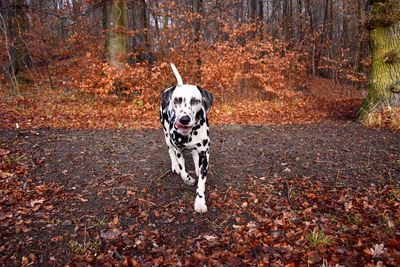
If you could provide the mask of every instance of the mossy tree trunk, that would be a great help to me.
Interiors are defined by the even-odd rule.
[[[373,1],[373,10],[368,25],[370,28],[370,36],[372,59],[371,75],[370,77],[369,92],[359,113],[360,120],[366,122],[372,113],[380,112],[386,108],[400,107],[400,3],[396,0]]]
[[[105,47],[106,51],[107,59],[110,65],[119,69],[123,69],[127,52],[128,40],[126,29],[127,29],[127,5],[126,0],[110,0],[105,3],[103,7],[103,29],[106,30],[106,36]]]

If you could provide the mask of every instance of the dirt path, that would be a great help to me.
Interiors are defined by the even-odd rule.
[[[263,262],[280,265],[303,262],[320,263],[362,264],[381,261],[389,265],[400,264],[399,238],[400,212],[400,133],[381,129],[368,129],[354,123],[273,126],[228,126],[211,128],[211,164],[207,186],[209,211],[205,216],[193,213],[193,205],[195,188],[184,185],[177,175],[166,173],[170,166],[161,131],[79,130],[45,129],[19,132],[6,130],[0,131],[0,144],[2,160],[0,263],[64,264],[68,262],[141,264],[146,265],[209,264],[245,265]],[[309,236],[322,231],[331,239],[324,244],[313,244]],[[377,256],[368,250],[378,244],[384,244],[384,252]],[[193,164],[188,160],[189,169],[193,170]]]

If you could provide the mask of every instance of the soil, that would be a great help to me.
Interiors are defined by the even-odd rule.
[[[211,148],[209,176],[206,185],[208,214],[196,214],[193,210],[195,187],[186,186],[178,176],[170,172],[170,162],[161,130],[68,130],[62,129],[0,130],[0,146],[3,150],[3,159],[15,173],[2,177],[0,263],[5,265],[22,264],[46,265],[119,263],[123,265],[219,265],[234,266],[261,263],[281,265],[295,263],[319,264],[324,261],[361,265],[378,260],[390,265],[400,261],[399,250],[389,243],[400,239],[398,210],[400,196],[393,193],[400,188],[400,132],[383,129],[369,129],[352,122],[270,126],[220,126],[211,128]],[[385,233],[385,222],[361,204],[370,200],[367,196],[375,197],[385,204],[368,208],[385,211],[384,215],[394,222],[393,231]],[[305,236],[316,229],[322,229],[334,239],[335,244],[313,247]],[[364,250],[384,242],[387,255],[375,258]],[[193,172],[192,160],[187,158],[187,168]],[[383,194],[394,194],[391,200],[380,198]],[[12,191],[6,188],[12,180],[16,184]],[[351,216],[363,223],[350,223]],[[369,225],[366,231],[363,224]]]

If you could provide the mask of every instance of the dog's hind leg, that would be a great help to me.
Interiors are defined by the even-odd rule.
[[[199,153],[199,165],[200,171],[199,169],[200,175],[198,180],[198,184],[197,186],[195,203],[194,204],[194,208],[196,212],[203,213],[207,212],[207,208],[205,200],[205,186],[207,178],[208,169],[209,155],[208,150]]]

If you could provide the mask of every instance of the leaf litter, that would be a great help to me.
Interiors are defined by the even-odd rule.
[[[220,126],[211,128],[213,142],[207,186],[209,213],[200,215],[193,212],[195,188],[184,185],[176,175],[167,172],[170,166],[167,152],[162,144],[162,135],[160,131],[38,129],[36,134],[24,131],[4,130],[0,132],[1,158],[0,171],[8,174],[1,177],[1,204],[0,215],[1,227],[0,264],[31,265],[64,265],[177,266],[181,265],[244,266],[398,266],[400,262],[400,207],[399,132],[387,130],[368,129],[354,123],[331,123],[324,124],[269,126]],[[189,171],[194,165],[188,160]]]

